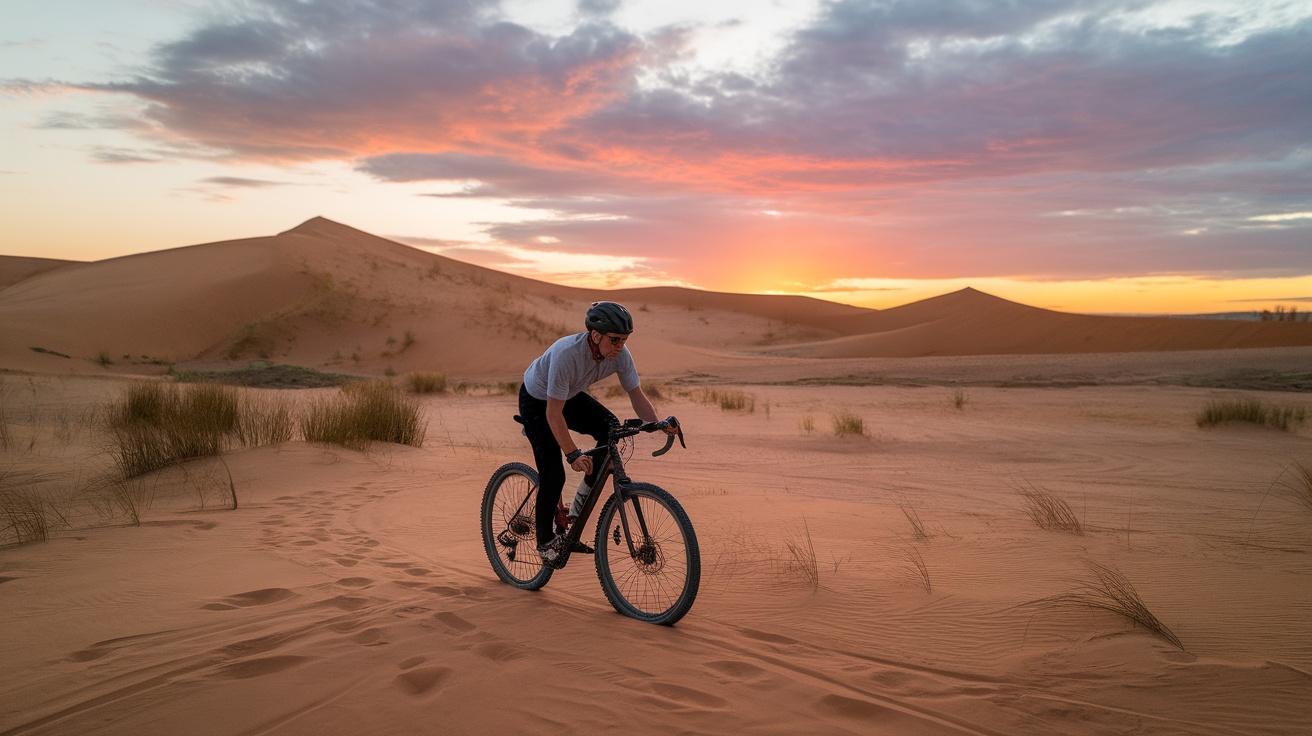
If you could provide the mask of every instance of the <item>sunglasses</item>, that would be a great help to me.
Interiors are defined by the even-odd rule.
[[[609,340],[612,346],[622,346],[627,341],[628,337],[627,335],[622,336],[606,335],[603,334],[603,337]]]

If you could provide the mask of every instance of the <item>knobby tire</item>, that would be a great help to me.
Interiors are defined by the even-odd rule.
[[[537,590],[547,584],[555,570],[544,564],[537,553],[535,510],[538,475],[535,469],[523,463],[515,462],[501,466],[491,477],[484,492],[481,511],[482,536],[486,554],[493,569],[503,582],[523,590]],[[505,541],[515,541],[514,547],[506,546]],[[514,559],[510,559],[512,548]]]
[[[632,557],[625,537],[615,494],[607,500],[598,518],[595,549],[597,575],[607,599],[618,612],[648,623],[672,625],[684,616],[693,605],[700,581],[700,554],[694,530],[687,514],[673,496],[657,486],[645,483],[628,485],[626,516],[638,555]],[[641,508],[649,534],[645,540],[632,509],[635,499]]]

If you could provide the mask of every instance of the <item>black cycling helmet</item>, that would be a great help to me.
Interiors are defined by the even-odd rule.
[[[618,303],[606,301],[593,303],[586,314],[585,323],[586,328],[604,333],[623,334],[629,334],[633,332],[633,324],[632,319],[627,309]]]

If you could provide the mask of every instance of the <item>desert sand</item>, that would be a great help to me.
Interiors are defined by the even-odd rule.
[[[1312,325],[1064,316],[968,291],[880,312],[805,300],[660,289],[608,293],[633,307],[640,330],[629,343],[660,411],[683,420],[689,448],[652,459],[657,439],[638,438],[629,471],[674,493],[695,523],[703,558],[701,593],[676,627],[653,627],[616,614],[601,592],[589,557],[577,556],[536,594],[500,584],[482,552],[477,511],[486,480],[501,463],[532,459],[498,383],[509,380],[599,292],[542,284],[425,254],[321,219],[275,237],[196,246],[96,263],[0,264],[0,405],[9,441],[0,455],[4,475],[63,508],[69,520],[45,541],[0,549],[0,734],[291,734],[672,733],[703,734],[1304,734],[1312,717],[1312,510],[1299,505],[1288,468],[1312,463],[1309,429],[1195,424],[1196,413],[1212,398],[1248,397],[1307,407]],[[420,397],[428,429],[423,447],[375,444],[367,453],[294,441],[194,461],[144,478],[138,525],[111,511],[97,480],[110,472],[94,413],[133,381],[174,369],[240,366],[256,358],[364,375],[443,370],[470,391]],[[1120,573],[1179,645],[1112,613],[1068,600],[1093,582],[1095,565]],[[1084,533],[1039,528],[1027,513],[1022,492],[1039,488],[1069,502]],[[733,412],[697,398],[703,389],[744,392],[753,409]],[[835,436],[830,417],[844,410],[864,419],[864,436]],[[304,404],[338,389],[275,392]],[[789,545],[812,547],[816,567],[800,566]],[[628,408],[599,385],[596,393],[621,416]]]

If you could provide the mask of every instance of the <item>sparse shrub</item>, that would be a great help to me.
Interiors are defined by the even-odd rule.
[[[141,382],[130,385],[122,396],[106,405],[100,413],[110,438],[110,453],[122,479],[129,479],[191,459],[218,455],[233,446],[252,446],[284,442],[292,439],[294,426],[292,408],[287,402],[265,398],[241,397],[235,387],[212,384],[177,384],[157,382]]]
[[[927,531],[916,510],[910,503],[904,499],[899,501],[898,505],[907,519],[912,529],[912,539],[916,541],[929,541],[930,535]]]
[[[1291,425],[1304,423],[1306,416],[1305,407],[1273,404],[1256,399],[1226,399],[1209,401],[1196,417],[1198,427],[1206,427],[1226,422],[1247,422],[1262,426],[1268,426],[1285,431],[1290,431]]]
[[[1110,612],[1127,619],[1137,626],[1141,626],[1153,634],[1182,649],[1183,645],[1175,634],[1152,613],[1129,580],[1118,570],[1090,561],[1088,567],[1093,576],[1091,580],[1081,585],[1073,592],[1040,600],[1038,603],[1046,605],[1079,605]]]
[[[103,367],[107,367],[113,365],[113,361],[108,351],[102,350],[97,354],[96,362]]]
[[[958,389],[954,393],[952,402],[955,409],[962,410],[967,400],[967,396],[963,390]]]
[[[235,429],[236,439],[242,447],[252,447],[284,443],[292,440],[295,433],[295,419],[292,404],[284,399],[266,396],[243,395],[241,402],[241,408]]]
[[[644,386],[644,393],[650,398],[658,400],[662,400],[665,398],[663,390],[659,384],[653,383],[652,384]]]
[[[798,418],[798,425],[800,430],[807,434],[814,432],[815,426],[814,417],[810,414],[804,414]]]
[[[59,517],[40,495],[24,486],[42,479],[29,474],[20,474],[0,468],[0,546],[46,541],[51,530],[52,518],[57,521]]]
[[[400,351],[403,352],[415,344],[417,340],[413,330],[406,330],[403,339],[401,346]]]
[[[796,531],[784,540],[785,547],[788,553],[788,557],[785,561],[786,572],[803,580],[814,590],[819,588],[820,576],[816,554],[805,516],[803,516],[801,529]]]
[[[738,390],[701,389],[690,394],[691,398],[699,403],[711,405],[718,404],[723,411],[739,411],[749,413],[755,413],[756,399],[754,395]]]
[[[130,386],[125,396],[109,405],[106,415],[111,442],[110,452],[122,478],[132,478],[188,459],[217,455],[225,449],[225,438],[237,428],[237,394],[234,388],[209,384],[194,384],[181,391],[175,384],[157,383],[138,383]]]
[[[51,355],[68,359],[72,359],[70,355],[41,347],[30,347],[30,350],[38,353]]]
[[[426,428],[416,401],[400,394],[391,383],[384,381],[371,381],[344,385],[340,396],[312,405],[301,417],[302,434],[307,441],[341,445],[354,449],[366,449],[370,442],[390,442],[418,447],[423,445]]]
[[[516,381],[507,381],[503,382],[498,382],[493,388],[492,395],[509,395],[513,396],[518,395],[520,388],[520,383]]]
[[[1287,481],[1282,481],[1282,485],[1292,491],[1297,501],[1311,512],[1312,510],[1312,467],[1306,466],[1298,462],[1294,462],[1285,470],[1292,478]]]
[[[1027,513],[1039,528],[1065,531],[1081,537],[1084,533],[1082,524],[1067,502],[1046,489],[1029,484],[1027,488],[1020,488],[1019,492],[1025,501]]]
[[[834,434],[838,437],[853,436],[863,437],[868,435],[865,427],[863,418],[848,410],[843,410],[832,414]]]
[[[448,391],[448,379],[445,373],[439,372],[413,372],[406,375],[404,380],[407,388],[411,393],[420,394],[442,394]]]
[[[907,557],[911,562],[916,572],[916,580],[924,589],[927,594],[932,592],[932,586],[930,576],[926,565],[920,553],[914,546],[908,549]]]

